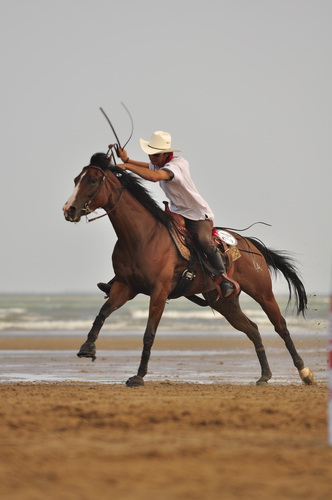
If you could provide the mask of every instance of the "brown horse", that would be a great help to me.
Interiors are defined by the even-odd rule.
[[[143,350],[137,375],[129,378],[127,386],[144,385],[143,378],[147,372],[149,359],[157,328],[163,313],[166,301],[176,286],[188,263],[180,254],[170,235],[169,228],[170,220],[168,214],[163,211],[151,197],[136,176],[110,164],[109,158],[104,153],[98,153],[92,156],[89,166],[85,167],[75,180],[75,190],[63,208],[66,220],[77,223],[82,215],[86,215],[101,207],[105,210],[118,237],[112,257],[115,276],[111,282],[110,293],[95,320],[85,342],[81,347],[77,356],[95,358],[95,343],[105,320],[110,314],[140,293],[150,296],[149,314],[143,341]],[[241,290],[258,302],[267,315],[279,335],[283,339],[302,380],[309,385],[314,381],[313,373],[304,364],[294,345],[273,293],[270,271],[281,271],[288,283],[290,299],[293,291],[296,301],[298,314],[304,313],[307,301],[306,292],[294,266],[284,253],[270,250],[254,238],[247,238],[231,233],[241,242],[240,247],[241,257],[233,262],[233,278],[240,286]],[[216,300],[217,293],[211,277],[206,274],[198,262],[193,272],[197,275],[183,295],[191,298],[195,294],[202,294],[211,307],[223,315],[234,328],[245,333],[254,345],[261,368],[261,375],[256,385],[266,384],[272,376],[259,330],[256,324],[247,317],[240,308],[238,295],[230,298]]]

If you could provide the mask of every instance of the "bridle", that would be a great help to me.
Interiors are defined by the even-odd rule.
[[[122,185],[119,189],[120,190],[120,194],[118,199],[114,206],[110,210],[106,210],[104,214],[97,216],[91,219],[88,219],[88,215],[95,211],[90,209],[90,206],[92,202],[97,195],[104,184],[106,179],[107,179],[107,175],[104,170],[96,166],[90,165],[85,169],[90,168],[96,169],[101,172],[103,176],[101,181],[95,192],[85,204],[83,209],[86,220],[87,223],[92,222],[105,216],[109,214],[115,210],[118,206],[122,198],[125,189]],[[109,198],[111,200],[111,194]],[[103,207],[99,207],[104,209]]]

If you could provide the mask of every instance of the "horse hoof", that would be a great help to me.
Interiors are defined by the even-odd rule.
[[[314,375],[312,371],[307,367],[306,367],[301,370],[299,370],[299,373],[302,380],[306,385],[311,385],[315,384]]]
[[[80,357],[91,358],[93,362],[96,358],[96,350],[95,345],[92,341],[91,343],[85,343],[81,346],[80,350],[77,354],[77,356]]]
[[[268,381],[264,380],[258,380],[256,383],[257,386],[263,386],[268,384]]]
[[[142,377],[138,376],[135,376],[131,377],[127,380],[126,385],[129,387],[135,387],[144,386],[144,381]]]

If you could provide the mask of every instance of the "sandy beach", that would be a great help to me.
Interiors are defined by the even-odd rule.
[[[317,372],[318,384],[304,387],[278,339],[272,337],[265,342],[275,377],[268,386],[257,387],[253,384],[259,373],[256,359],[245,339],[161,338],[157,341],[145,387],[132,389],[119,382],[91,382],[98,370],[109,374],[109,381],[116,371],[122,370],[119,379],[132,375],[131,366],[126,366],[125,353],[134,352],[133,367],[138,364],[141,342],[139,338],[99,339],[100,355],[96,362],[76,359],[76,352],[83,338],[6,337],[0,338],[0,347],[4,363],[9,363],[15,353],[23,352],[23,360],[34,352],[41,354],[25,365],[33,379],[38,363],[41,376],[34,381],[1,381],[0,463],[1,497],[7,500],[72,499],[89,500],[93,498],[137,500],[202,499],[294,499],[306,497],[314,500],[329,498],[332,485],[332,448],[327,446],[327,421],[326,347],[321,339],[298,340],[297,345],[308,365]],[[68,364],[82,378],[82,382],[72,381],[73,373],[66,372],[63,381],[50,382],[47,378],[48,371],[59,372]],[[186,382],[189,370],[194,373],[198,382],[201,373],[204,383]],[[53,364],[48,363],[46,353],[51,359]]]
[[[58,383],[54,384],[0,384],[2,402],[0,435],[1,447],[1,497],[7,500],[72,499],[89,500],[93,498],[142,500],[151,499],[280,499],[324,499],[329,498],[332,484],[332,448],[326,445],[326,386],[281,385],[265,387],[213,384],[150,383],[143,388],[131,389],[118,385]]]

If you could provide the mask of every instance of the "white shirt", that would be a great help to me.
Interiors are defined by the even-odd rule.
[[[181,157],[174,157],[170,162],[166,163],[163,169],[172,172],[173,176],[170,180],[167,181],[163,180],[159,182],[161,188],[162,188],[170,202],[170,210],[192,220],[196,220],[213,219],[214,216],[211,209],[208,204],[198,192],[190,176],[189,165],[188,161]],[[148,167],[153,170],[157,170],[151,162]]]

